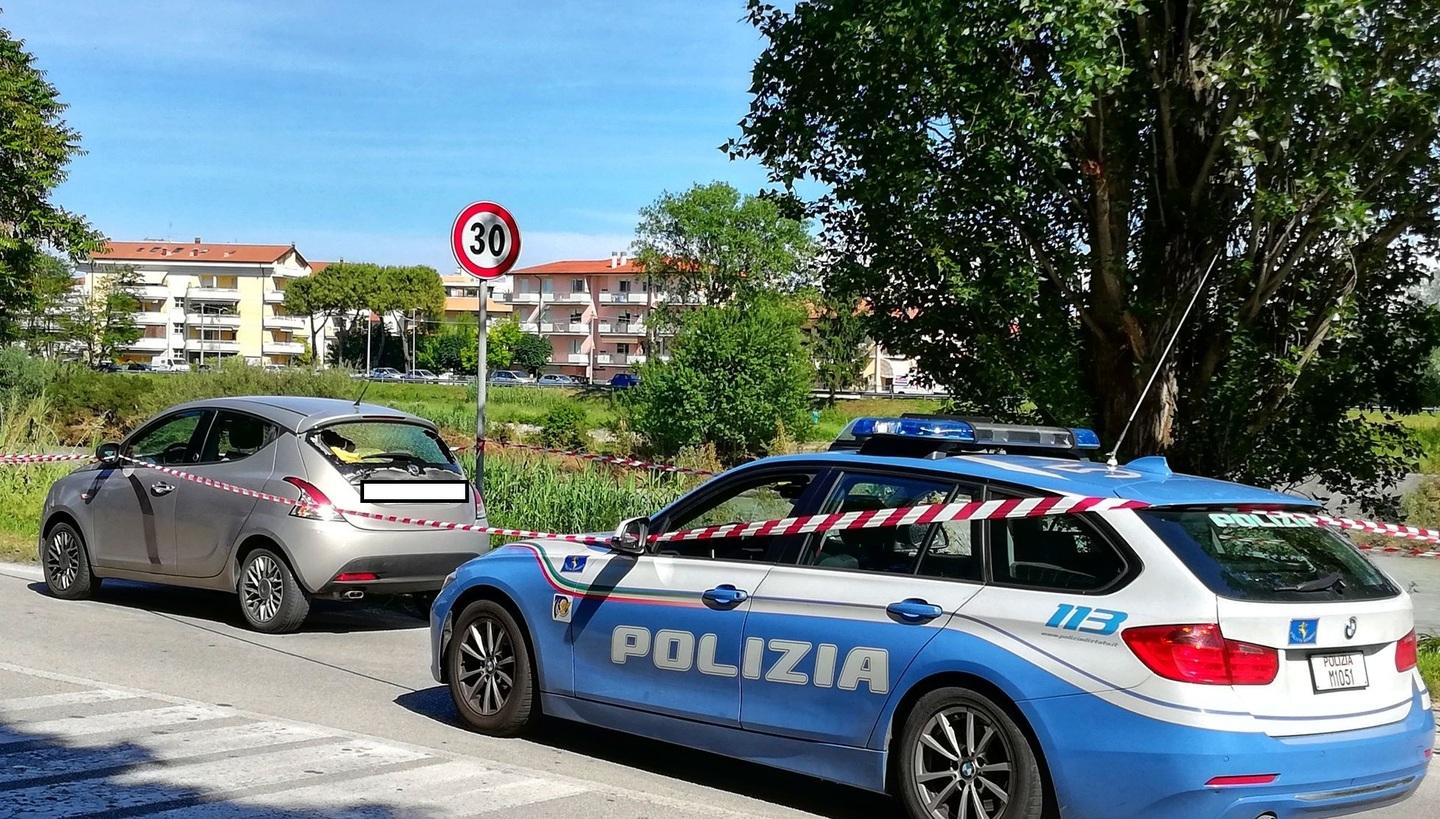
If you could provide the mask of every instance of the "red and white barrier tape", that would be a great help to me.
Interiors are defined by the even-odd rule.
[[[1248,511],[1266,514],[1281,514],[1335,528],[1362,532],[1394,538],[1414,540],[1440,545],[1440,530],[1352,518],[1291,511],[1278,512],[1274,510],[1252,509]],[[1397,554],[1408,557],[1427,557],[1440,558],[1440,549],[1407,548],[1393,545],[1356,544],[1361,551]]]
[[[712,476],[720,473],[714,471],[611,455],[598,454],[582,450],[555,448],[512,442],[504,442],[493,439],[485,439],[480,442],[482,446],[506,448],[574,458],[629,468],[649,470],[669,474],[686,474],[704,476]],[[456,449],[470,449],[467,445]]]
[[[0,455],[0,464],[35,464],[87,460],[93,460],[94,456],[88,453],[75,453],[73,454],[6,455]]]
[[[650,541],[661,542],[786,535],[955,521],[1031,517],[1147,507],[1143,502],[1108,498],[1073,496],[1050,496],[1039,498],[980,501],[813,515],[774,520],[720,525],[652,535]],[[470,532],[520,538],[551,539],[582,543],[607,543],[607,537],[504,528],[426,519],[335,507],[338,514],[419,527]],[[1440,545],[1440,530],[1352,518],[1293,511],[1246,508],[1249,512],[1287,515],[1331,527]],[[250,489],[176,469],[123,456],[130,464],[224,491],[284,505],[313,507],[305,501]],[[0,463],[15,465],[90,460],[90,454],[0,455]],[[1408,549],[1401,546],[1358,544],[1359,550],[1413,557],[1440,558],[1440,549]],[[590,454],[506,444],[525,448],[581,456]],[[642,461],[614,458],[619,463],[648,464]],[[589,455],[594,460],[614,457]],[[689,470],[697,474],[713,474],[699,470]]]
[[[904,525],[940,523],[953,521],[1032,517],[1147,507],[1143,502],[1113,498],[1073,496],[1050,496],[1035,498],[934,504],[853,512],[812,515],[773,520],[713,526],[650,535],[651,542],[666,542],[798,534],[842,530],[893,527]],[[471,532],[512,537],[554,539],[585,543],[606,543],[609,539],[602,537],[512,529],[418,518],[337,507],[331,507],[338,514],[420,527]],[[224,491],[290,506],[318,507],[301,499],[293,499],[246,488],[176,469],[125,457],[130,464]]]

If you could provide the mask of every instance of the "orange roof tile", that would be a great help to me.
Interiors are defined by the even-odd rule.
[[[332,262],[320,261],[310,263],[311,273],[320,273],[329,266]]]
[[[156,260],[185,261],[198,261],[265,264],[277,262],[290,252],[296,252],[293,245],[254,245],[250,244],[162,242],[148,241],[119,241],[107,240],[106,246],[93,254],[93,258],[120,261],[149,261]]]
[[[511,275],[612,275],[630,273],[643,273],[643,269],[631,258],[613,269],[609,258],[589,260],[562,260],[520,269],[513,270]]]

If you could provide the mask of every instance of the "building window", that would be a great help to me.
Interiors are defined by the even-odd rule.
[[[621,293],[629,293],[632,289],[632,282],[628,280],[620,280],[618,283],[618,291]]]
[[[586,292],[586,284],[584,279],[572,279],[572,287],[571,292],[575,294],[581,294]]]
[[[626,343],[616,343],[616,353],[621,356],[627,356],[630,352],[630,344]]]
[[[583,323],[583,313],[580,311],[575,311],[570,314],[569,320],[571,324],[578,324]]]
[[[582,352],[582,340],[577,338],[572,338],[570,341],[570,352],[573,354],[578,354]]]

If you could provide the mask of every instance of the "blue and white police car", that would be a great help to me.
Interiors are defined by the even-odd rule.
[[[1403,798],[1420,784],[1431,755],[1435,723],[1417,665],[1411,606],[1408,596],[1337,533],[1304,516],[1312,501],[1234,483],[1176,474],[1157,456],[1113,468],[1080,457],[1100,444],[1093,432],[933,418],[858,419],[830,452],[761,459],[718,476],[654,515],[622,523],[609,546],[538,540],[508,544],[461,566],[439,594],[431,614],[433,674],[448,685],[462,719],[481,732],[512,736],[542,713],[664,740],[898,796],[911,817],[995,819],[1018,817],[1278,817],[1340,814]],[[1132,499],[1146,508],[762,537],[657,542],[646,535],[732,522],[959,501],[1056,495]]]

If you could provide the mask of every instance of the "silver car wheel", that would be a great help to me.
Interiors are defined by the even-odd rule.
[[[912,785],[931,816],[939,819],[994,819],[1003,813],[1010,798],[1014,773],[1012,767],[1013,753],[1004,731],[983,712],[967,706],[959,706],[939,711],[926,724],[912,750],[914,775]]]
[[[68,529],[59,528],[50,536],[45,555],[45,569],[56,589],[68,590],[74,583],[78,575],[80,557],[78,540]]]
[[[515,657],[513,646],[504,625],[494,618],[484,616],[474,621],[468,628],[460,646],[460,671],[458,678],[465,700],[483,716],[493,716],[504,708],[514,688],[513,680]]]
[[[270,621],[279,610],[283,600],[284,582],[280,566],[268,555],[261,554],[253,559],[246,570],[241,586],[242,602],[249,614],[258,622]]]

